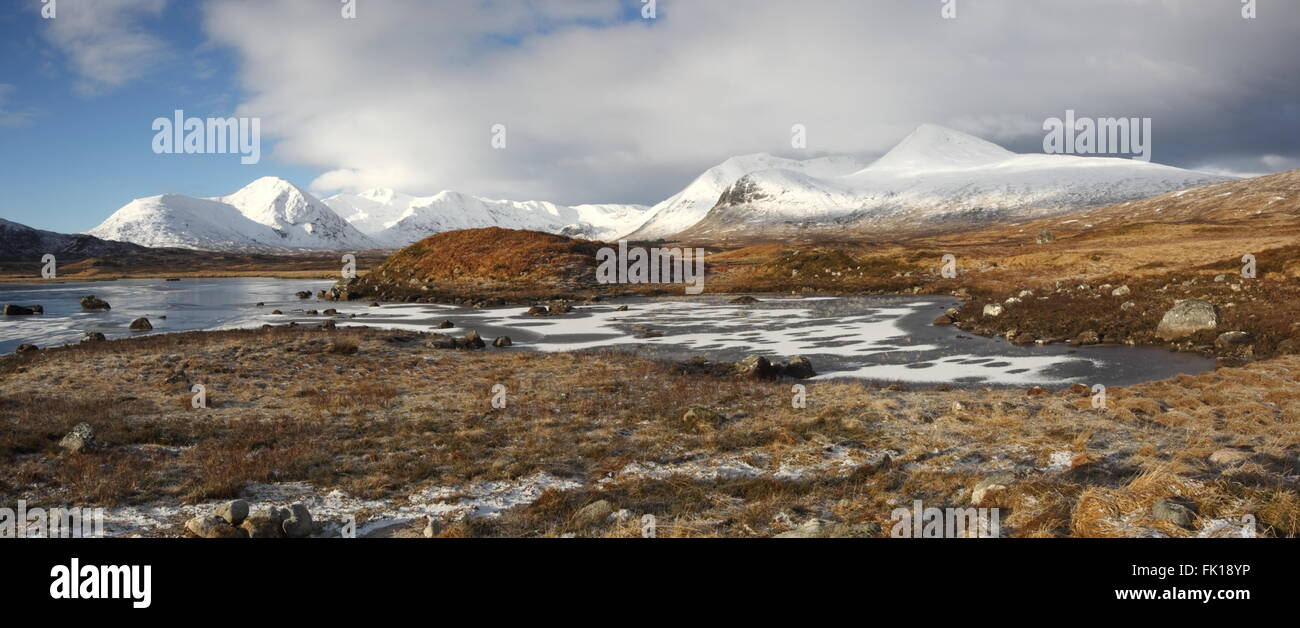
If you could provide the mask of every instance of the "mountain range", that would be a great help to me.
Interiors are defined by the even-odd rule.
[[[736,237],[777,236],[823,232],[837,235],[937,231],[1075,212],[1154,196],[1173,191],[1232,180],[1226,177],[1124,158],[1014,153],[983,139],[935,125],[922,125],[877,161],[855,172],[827,177],[799,169],[779,168],[750,172],[732,182],[702,219],[675,234],[677,238],[715,240]]]
[[[493,200],[447,190],[431,196],[415,196],[384,188],[318,199],[284,179],[264,177],[229,195],[211,199],[169,194],[133,200],[87,233],[98,238],[147,246],[229,251],[348,250],[399,248],[439,232],[492,226],[532,230],[602,241],[676,239],[707,240],[827,233],[876,234],[888,231],[937,230],[1069,213],[1229,180],[1225,177],[1128,159],[1015,153],[980,138],[929,123],[918,128],[880,158],[870,163],[853,156],[832,156],[803,160],[787,159],[763,153],[733,157],[704,172],[682,190],[654,206],[611,204],[566,206],[544,201]]]

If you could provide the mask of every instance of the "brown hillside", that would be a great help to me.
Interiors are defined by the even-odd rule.
[[[596,252],[604,244],[538,232],[493,227],[440,233],[403,248],[350,287],[351,291],[370,296],[404,297],[420,293],[500,290],[514,286],[536,289],[576,289],[595,285]]]

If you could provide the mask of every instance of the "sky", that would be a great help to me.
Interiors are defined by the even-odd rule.
[[[730,156],[763,151],[796,159],[838,154],[878,157],[922,122],[946,125],[1021,152],[1042,152],[1043,121],[1074,109],[1079,116],[1152,118],[1154,162],[1229,174],[1258,175],[1300,167],[1300,1],[1256,0],[1254,19],[1243,19],[1243,0],[656,0],[651,14],[645,0],[329,0],[54,0],[55,18],[42,18],[47,0],[0,0],[0,218],[64,233],[89,230],[131,199],[165,193],[219,197],[267,174],[285,178],[320,196],[384,186],[423,196],[447,189],[492,198],[580,203],[657,203]],[[155,154],[153,121],[180,109],[188,116],[256,118],[261,129],[261,160],[244,165],[237,154]],[[806,147],[792,148],[792,126],[806,128]]]

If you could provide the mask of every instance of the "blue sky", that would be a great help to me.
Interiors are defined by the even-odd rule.
[[[36,227],[62,232],[76,232],[91,228],[117,208],[138,197],[171,192],[213,197],[234,191],[260,175],[276,175],[304,183],[317,175],[312,170],[277,162],[264,143],[262,160],[257,165],[241,165],[236,155],[155,155],[151,149],[153,119],[179,108],[197,116],[229,116],[241,98],[231,53],[213,46],[199,51],[188,43],[205,39],[199,29],[199,3],[170,2],[160,19],[149,21],[150,30],[168,44],[173,55],[161,61],[155,71],[118,89],[106,88],[94,93],[82,93],[75,87],[76,75],[68,69],[66,56],[42,37],[41,30],[49,25],[36,10],[7,1],[0,17],[0,84],[9,84],[1,109],[24,120],[0,127],[0,190],[0,217]]]
[[[1244,20],[1236,0],[1169,2],[1157,0],[959,0],[958,20],[941,20],[938,0],[658,0],[655,20],[642,20],[640,0],[357,0],[358,20],[344,20],[330,0],[57,0],[58,18],[40,19],[41,0],[0,0],[0,217],[60,233],[88,230],[134,198],[166,193],[209,196],[227,195],[260,176],[281,176],[320,196],[386,186],[419,196],[450,190],[492,198],[580,203],[655,203],[677,192],[702,171],[735,155],[765,151],[794,159],[846,153],[869,158],[883,153],[922,122],[950,126],[1024,153],[1041,150],[1043,120],[1073,109],[1083,116],[1153,117],[1156,163],[1249,176],[1300,167],[1300,2],[1261,0],[1258,20]],[[262,121],[262,161],[244,166],[237,155],[155,155],[151,122],[178,109],[197,117],[254,116]],[[489,129],[499,123],[509,127],[509,150],[489,147]],[[791,149],[791,124],[808,128],[808,148]]]

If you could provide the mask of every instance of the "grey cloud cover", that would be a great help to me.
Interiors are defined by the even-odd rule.
[[[543,198],[560,202],[655,202],[674,192],[700,171],[734,154],[766,151],[794,158],[839,153],[878,155],[923,121],[953,126],[1022,152],[1041,151],[1042,120],[1073,108],[1082,116],[1149,116],[1155,120],[1155,162],[1252,174],[1300,167],[1300,81],[1300,2],[1259,0],[1257,20],[1242,20],[1239,0],[958,0],[958,19],[943,20],[938,0],[660,0],[654,23],[619,19],[641,5],[629,1],[358,0],[358,20],[343,20],[336,6],[308,0],[238,0],[205,5],[205,28],[211,38],[238,51],[247,98],[238,113],[263,118],[263,132],[277,140],[277,157],[323,170],[312,186],[320,192],[387,186],[424,194],[447,189],[500,198]],[[790,149],[790,127],[797,123],[808,126],[808,150]],[[508,125],[508,149],[492,150],[489,131],[495,123]]]

